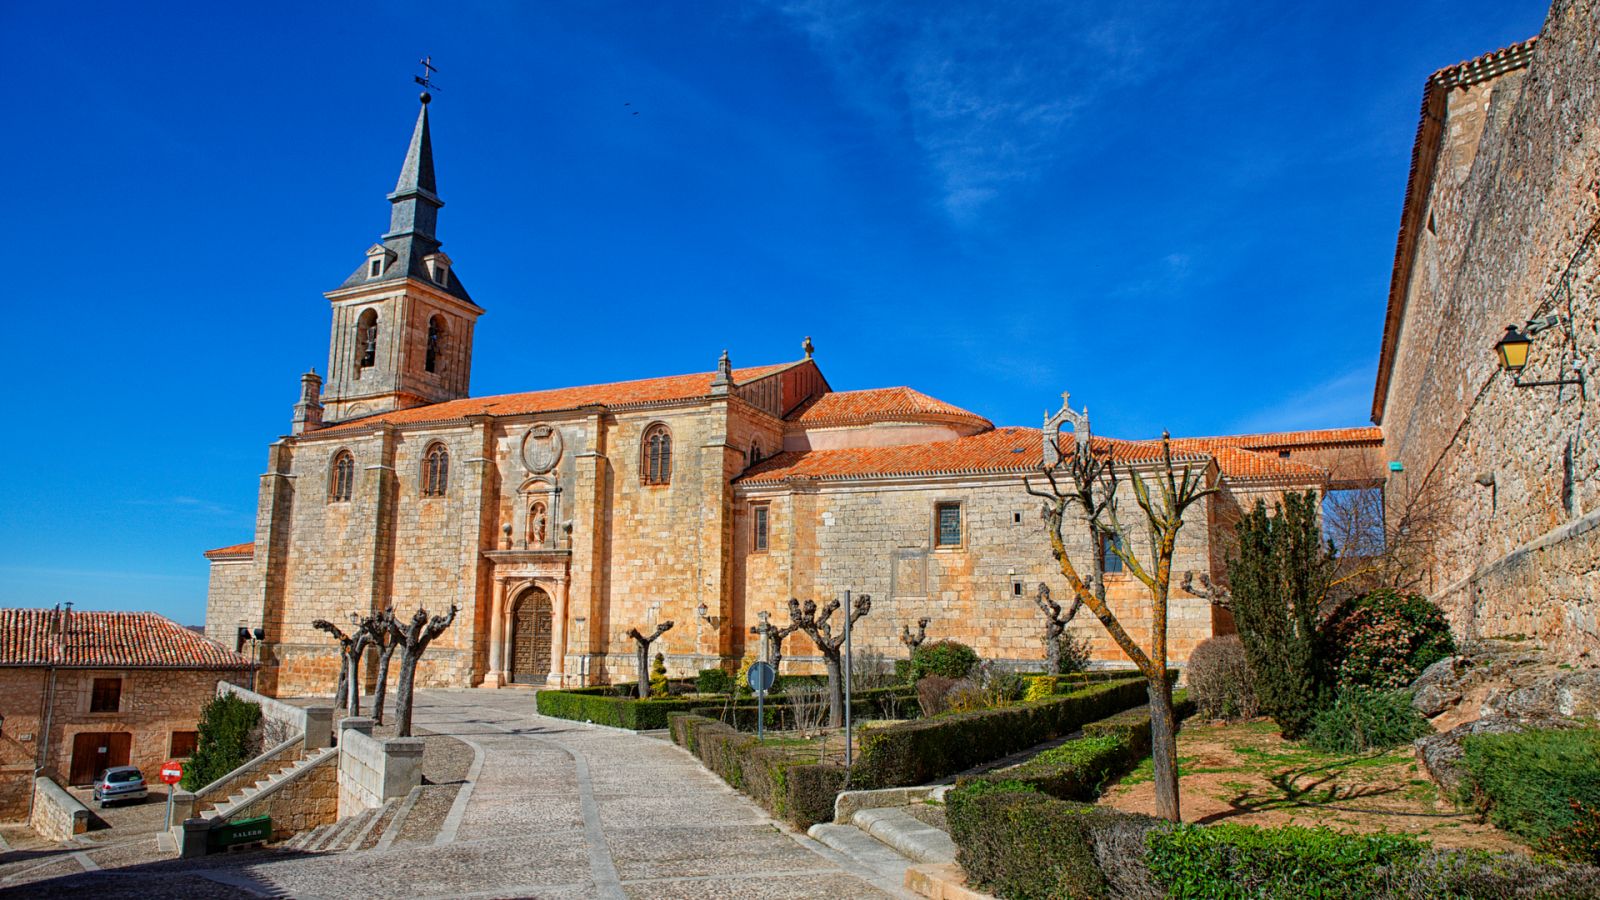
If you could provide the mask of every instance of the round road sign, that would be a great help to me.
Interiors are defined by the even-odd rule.
[[[770,689],[775,681],[776,673],[772,666],[768,663],[759,661],[752,664],[749,668],[747,678],[750,688],[757,693],[764,693]]]
[[[168,760],[161,765],[159,777],[162,782],[170,786],[178,783],[183,778],[183,766],[181,761],[175,760]]]

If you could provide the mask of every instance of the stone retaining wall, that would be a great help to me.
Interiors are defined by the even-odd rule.
[[[421,764],[425,742],[417,738],[376,739],[370,736],[374,720],[362,717],[350,717],[341,722],[338,780],[338,815],[342,818],[379,806],[387,800],[404,796],[421,783]]]
[[[272,822],[272,841],[280,841],[300,832],[336,821],[339,817],[338,810],[337,761],[340,755],[335,749],[323,749],[318,758],[287,781],[270,787],[238,807],[228,818],[235,822],[262,815],[270,815]]]
[[[41,776],[34,780],[33,808],[29,823],[32,830],[41,837],[49,841],[60,842],[71,840],[73,836],[87,830],[90,814],[89,809],[51,779]]]

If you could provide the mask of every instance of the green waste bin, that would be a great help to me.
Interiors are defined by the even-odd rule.
[[[212,850],[220,850],[239,845],[268,841],[272,834],[271,817],[263,815],[225,823],[211,829],[208,836],[208,848]]]

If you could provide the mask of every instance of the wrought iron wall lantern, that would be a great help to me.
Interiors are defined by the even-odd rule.
[[[1516,387],[1540,387],[1584,384],[1582,363],[1575,358],[1571,364],[1576,377],[1533,381],[1522,381],[1521,374],[1527,363],[1534,336],[1550,328],[1567,324],[1560,316],[1552,315],[1528,321],[1523,327],[1526,331],[1519,331],[1515,324],[1508,325],[1505,333],[1494,346],[1501,369],[1512,374]]]

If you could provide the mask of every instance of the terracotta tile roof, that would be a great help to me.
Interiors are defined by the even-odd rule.
[[[874,477],[1016,473],[1037,472],[1043,460],[1041,431],[1036,428],[1006,427],[950,440],[898,446],[854,448],[781,453],[754,466],[737,480],[742,484],[774,483],[792,479],[811,480],[837,480]],[[1094,438],[1095,449],[1110,449],[1116,458],[1126,462],[1151,461],[1159,458],[1159,443]],[[1173,458],[1185,462],[1209,462],[1209,454],[1179,451]]]
[[[983,417],[904,386],[885,388],[827,393],[816,396],[789,416],[789,422],[811,427],[856,425],[901,421],[957,421],[989,429],[993,423]]]
[[[48,666],[104,668],[150,668],[232,670],[252,668],[250,659],[227,649],[158,614],[146,612],[71,611],[58,614],[65,621],[65,633],[53,633],[58,612],[51,609],[0,608],[0,666]]]
[[[614,408],[696,398],[709,395],[715,372],[708,372],[613,383],[454,400],[348,420],[303,435],[309,437],[381,423],[406,424],[453,421],[474,415],[507,416],[575,409],[590,405],[602,405]],[[803,363],[786,363],[775,365],[735,369],[733,374],[736,384],[746,383]]]
[[[1343,446],[1352,444],[1381,443],[1383,438],[1381,429],[1373,426],[1362,427],[1190,438],[1173,438],[1174,443],[1204,449],[1235,447],[1258,450],[1298,447]]]
[[[1416,250],[1416,234],[1421,227],[1437,165],[1446,109],[1446,96],[1451,88],[1472,85],[1529,65],[1538,40],[1536,35],[1526,40],[1434,72],[1425,83],[1418,126],[1414,142],[1398,233],[1374,390],[1371,418],[1374,423],[1381,424]]]
[[[1221,447],[1211,451],[1224,478],[1228,480],[1277,479],[1321,481],[1328,476],[1328,471],[1321,467],[1235,447]]]
[[[247,555],[253,556],[254,541],[204,551],[203,555],[208,558],[214,558],[226,556]]]

